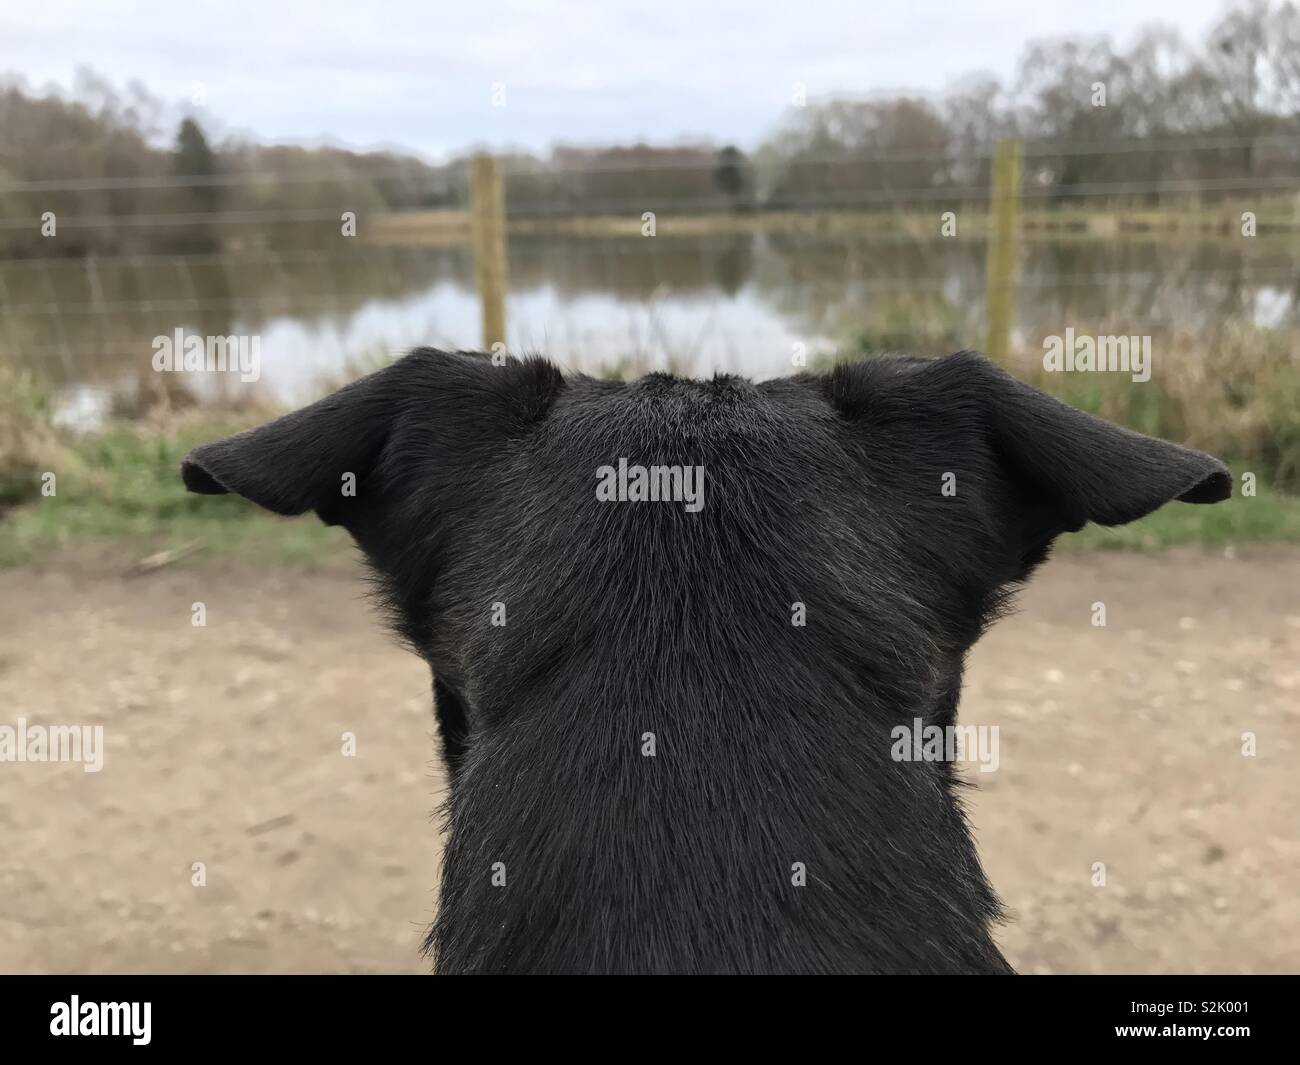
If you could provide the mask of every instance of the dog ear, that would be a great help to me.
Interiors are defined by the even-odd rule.
[[[1207,454],[1129,430],[1070,406],[1023,382],[971,351],[949,357],[976,393],[997,460],[1016,485],[1045,508],[1058,532],[1076,531],[1089,521],[1109,527],[1137,520],[1171,501],[1212,504],[1231,497],[1231,473],[1221,461]]]
[[[426,430],[442,421],[445,432],[434,434],[445,439],[460,437],[466,446],[474,444],[474,434],[502,433],[541,416],[564,381],[556,367],[538,358],[495,365],[487,355],[420,350],[304,408],[262,426],[194,449],[183,459],[181,471],[186,488],[200,494],[235,493],[275,513],[295,516],[314,509],[326,523],[350,526],[363,510],[393,487],[394,474],[381,458],[395,431],[404,424]]]
[[[913,467],[929,478],[933,470],[966,470],[968,490],[956,495],[977,509],[968,515],[1007,551],[1012,572],[1022,575],[1043,559],[1055,537],[1091,522],[1112,526],[1137,520],[1170,500],[1211,504],[1231,496],[1231,473],[1210,455],[1127,430],[1069,406],[1016,379],[975,352],[962,352],[943,358],[888,357],[835,367],[821,382],[826,396],[843,415],[868,429],[870,439],[879,440],[886,455],[906,449]],[[946,526],[940,522],[930,528],[938,536]]]
[[[333,525],[333,500],[348,498],[343,492],[353,489],[361,495],[387,434],[397,400],[395,365],[368,376],[310,405],[264,425],[193,449],[182,461],[181,474],[187,489],[198,494],[237,494],[278,515],[298,515],[314,509]]]

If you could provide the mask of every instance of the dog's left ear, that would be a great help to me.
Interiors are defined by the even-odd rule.
[[[897,356],[838,366],[822,380],[830,402],[883,448],[916,455],[928,475],[932,468],[966,471],[973,490],[956,494],[974,508],[967,516],[991,533],[1009,553],[1010,572],[1021,577],[1045,557],[1054,538],[1091,522],[1109,526],[1135,521],[1171,501],[1214,503],[1231,497],[1231,476],[1224,464],[1210,455],[1122,428],[1072,407],[1016,379],[977,353],[966,351],[935,360]]]
[[[1065,404],[1050,395],[1028,385],[973,352],[950,357],[968,376],[968,385],[977,392],[994,450],[1007,473],[1031,496],[1049,505],[1060,531],[1076,531],[1089,521],[1109,526],[1127,523],[1149,514],[1167,502],[1214,503],[1230,498],[1232,484],[1229,469],[1213,456],[1123,428]]]
[[[1077,531],[1088,522],[1113,526],[1135,521],[1169,502],[1216,503],[1231,497],[1232,481],[1228,467],[1211,455],[1128,430],[1070,406],[1022,382],[976,353],[965,352],[937,361],[953,392],[969,403],[992,452],[993,478],[1000,487],[995,521],[1015,553],[1017,571],[1025,573],[1045,557],[1053,539],[1061,533]]]
[[[314,509],[324,522],[354,528],[388,492],[402,492],[401,480],[409,471],[391,468],[384,455],[396,433],[420,437],[419,461],[445,467],[478,452],[477,444],[492,445],[543,415],[564,381],[556,368],[542,359],[508,360],[499,366],[482,354],[440,352],[422,349],[302,409],[257,428],[195,448],[184,458],[181,471],[186,488],[200,494],[234,493],[280,515],[297,515]]]

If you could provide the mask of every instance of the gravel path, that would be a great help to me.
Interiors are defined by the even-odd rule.
[[[0,571],[0,724],[55,722],[105,725],[106,760],[99,774],[73,764],[0,764],[0,971],[426,971],[417,947],[433,910],[440,840],[431,816],[444,786],[434,752],[427,669],[384,636],[352,569],[278,573],[236,564],[201,563],[141,577],[123,576],[129,561],[112,554],[65,556],[41,569]],[[970,813],[991,878],[1015,916],[1000,935],[1012,963],[1026,972],[1265,972],[1300,971],[1300,773],[1300,549],[1254,547],[1235,555],[1184,549],[1156,556],[1109,554],[1067,556],[1046,565],[1009,618],[980,643],[970,664],[961,720],[1000,727],[1000,769],[971,774]],[[195,600],[207,604],[206,627],[189,624]],[[1258,755],[1243,758],[1241,734],[1257,735]],[[1093,603],[1106,603],[1107,626],[1092,626]],[[345,731],[356,736],[356,757],[341,754]],[[1106,863],[1106,886],[1093,886],[1096,862]],[[195,862],[204,862],[206,886],[193,887]]]

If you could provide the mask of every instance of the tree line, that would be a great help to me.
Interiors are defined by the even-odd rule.
[[[754,151],[718,144],[558,146],[545,155],[519,153],[503,156],[509,209],[516,216],[680,210],[884,209],[977,201],[987,195],[991,148],[1001,137],[1018,136],[1025,142],[1025,194],[1050,205],[1187,201],[1295,192],[1300,186],[1300,10],[1292,1],[1251,0],[1226,14],[1196,43],[1164,27],[1150,27],[1121,49],[1106,38],[1069,38],[1028,44],[1010,83],[973,74],[939,97],[809,98],[795,85],[787,113]],[[340,214],[464,207],[468,155],[437,166],[410,154],[264,144],[235,136],[213,141],[192,112],[168,136],[159,127],[167,108],[138,84],[120,91],[85,71],[71,93],[33,93],[15,81],[0,87],[0,257],[209,251],[308,246],[335,238]]]

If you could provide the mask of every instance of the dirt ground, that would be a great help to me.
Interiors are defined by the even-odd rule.
[[[0,970],[28,972],[423,972],[419,942],[433,911],[440,842],[432,814],[444,786],[434,747],[426,667],[383,635],[353,571],[279,572],[238,564],[203,563],[132,578],[123,557],[83,555],[0,576],[0,722],[103,724],[107,752],[101,773],[73,764],[0,764]],[[971,777],[970,812],[989,874],[1014,916],[999,935],[1011,962],[1024,972],[1300,972],[1300,549],[1244,548],[1234,553],[1181,550],[1154,556],[1099,554],[1063,557],[1048,564],[1021,598],[1019,613],[998,625],[973,653],[961,720],[1000,726],[1000,769]],[[194,601],[207,604],[206,627],[190,624]],[[1242,756],[1242,732],[1257,736],[1257,755]],[[356,757],[341,755],[343,732],[356,735]],[[1106,627],[1091,624],[1095,602],[1106,605]],[[206,886],[192,886],[195,862],[206,864]],[[1096,862],[1106,863],[1106,886],[1093,885]]]

